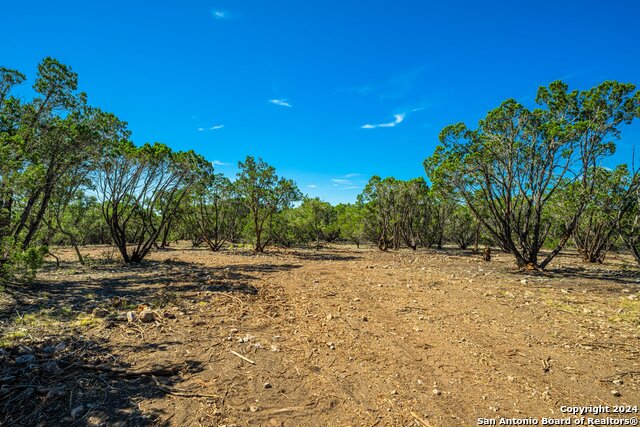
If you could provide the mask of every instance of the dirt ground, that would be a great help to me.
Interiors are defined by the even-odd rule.
[[[640,274],[628,259],[616,255],[600,266],[589,266],[568,255],[559,258],[546,273],[518,273],[509,254],[497,254],[490,263],[470,251],[436,250],[389,252],[338,246],[319,250],[271,250],[263,256],[239,249],[216,253],[187,247],[156,252],[140,266],[122,266],[106,247],[85,249],[92,262],[84,267],[74,262],[72,250],[57,250],[63,262],[59,270],[49,266],[32,287],[8,288],[0,296],[0,411],[0,425],[329,426],[450,426],[477,425],[477,418],[568,417],[559,410],[562,405],[640,405]]]

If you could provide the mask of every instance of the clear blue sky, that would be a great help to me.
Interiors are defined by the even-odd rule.
[[[90,103],[112,112],[129,123],[135,143],[161,141],[176,149],[194,149],[219,164],[218,170],[233,177],[238,161],[248,155],[261,156],[283,175],[295,179],[304,192],[332,202],[353,201],[371,174],[404,178],[423,176],[422,160],[433,152],[439,131],[447,124],[462,121],[472,124],[509,96],[531,105],[537,87],[561,78],[573,88],[585,89],[608,78],[640,84],[640,2],[636,1],[444,1],[258,1],[254,0],[166,1],[50,1],[4,2],[0,27],[0,65],[21,70],[32,80],[38,60],[51,55],[79,72],[81,90],[88,92]],[[632,144],[640,142],[640,125],[628,129],[612,163],[628,159]]]

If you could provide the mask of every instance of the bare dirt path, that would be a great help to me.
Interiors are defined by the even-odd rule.
[[[99,321],[68,325],[82,339],[69,348],[85,349],[87,340],[101,345],[88,360],[136,369],[182,364],[178,377],[103,378],[108,387],[105,399],[98,384],[82,396],[67,390],[64,404],[58,405],[60,417],[80,425],[125,424],[183,425],[386,426],[448,426],[475,425],[478,417],[568,417],[560,411],[561,405],[640,404],[640,312],[638,276],[617,261],[613,265],[587,268],[570,257],[562,258],[549,273],[530,275],[515,272],[507,255],[499,255],[489,264],[470,253],[443,251],[385,253],[339,248],[320,250],[281,250],[262,255],[240,252],[214,254],[205,251],[177,250],[155,253],[148,264],[137,269],[103,266],[72,270],[68,268],[46,274],[49,307],[37,291],[21,298],[32,299],[31,305],[56,310],[63,300],[75,312],[90,313],[96,307],[105,307],[111,315]],[[137,304],[149,304],[159,316],[152,322],[127,322],[123,316]],[[126,298],[128,306],[113,305],[114,298]],[[81,404],[83,411],[70,415]]]

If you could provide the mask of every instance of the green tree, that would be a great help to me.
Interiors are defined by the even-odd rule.
[[[365,215],[364,208],[361,204],[355,203],[357,204],[338,204],[335,208],[337,216],[337,225],[340,235],[343,239],[353,242],[359,249],[361,243],[365,240],[364,215]]]
[[[320,240],[327,240],[327,236],[333,233],[335,228],[336,218],[335,212],[333,206],[327,202],[322,201],[318,198],[310,198],[306,197],[297,209],[301,218],[301,225],[311,240],[315,240],[316,244],[316,249],[320,249]]]
[[[209,175],[204,185],[196,187],[190,199],[191,205],[186,218],[188,222],[209,247],[213,251],[218,251],[233,236],[237,222],[237,217],[240,213],[240,206],[236,201],[235,188],[229,179],[217,173]]]
[[[145,145],[138,147],[128,140],[122,140],[114,144],[99,164],[98,191],[103,211],[103,216],[109,228],[113,241],[126,263],[139,262],[149,253],[165,226],[173,217],[190,189],[206,171],[210,170],[211,164],[193,152],[173,152],[168,146],[158,143]]]
[[[269,165],[260,158],[256,161],[253,157],[247,156],[244,162],[238,162],[239,171],[236,182],[238,192],[244,201],[250,212],[252,231],[255,237],[255,252],[262,252],[270,242],[272,236],[268,235],[266,241],[264,237],[265,225],[269,225],[273,215],[291,206],[293,202],[300,200],[301,194],[294,182],[284,178],[279,178],[276,174],[275,168]]]
[[[640,98],[633,85],[614,82],[605,82],[589,90],[568,92],[568,87],[563,82],[554,82],[548,87],[539,88],[536,100],[541,107],[531,111],[513,100],[506,101],[480,121],[477,129],[473,130],[461,123],[445,127],[440,136],[440,144],[433,155],[425,161],[425,167],[432,182],[458,192],[489,234],[506,250],[512,253],[519,267],[544,269],[562,249],[572,234],[585,207],[593,193],[594,183],[589,180],[589,169],[597,165],[602,158],[612,153],[622,124],[631,122],[638,113]],[[568,219],[566,230],[550,253],[540,262],[539,255],[549,234],[550,224],[544,220],[551,199],[556,191],[566,181],[576,183],[579,202],[572,212],[565,212]],[[481,215],[481,207],[486,209],[486,215]]]

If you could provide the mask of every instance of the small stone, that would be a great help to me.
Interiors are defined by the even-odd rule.
[[[79,405],[71,410],[71,415],[74,419],[79,417],[78,416],[84,411],[84,405]]]
[[[30,354],[27,354],[20,356],[15,359],[15,363],[18,365],[27,365],[35,361],[35,356],[34,356]]]
[[[332,350],[336,349],[335,348],[335,344],[332,342],[327,342],[326,345]]]
[[[393,395],[397,395],[398,393],[398,391],[394,389],[394,390],[391,391],[392,396]]]
[[[434,395],[441,395],[442,393],[442,391],[438,389],[433,389],[432,392]]]
[[[615,385],[619,386],[623,384],[623,380],[621,379],[616,379],[612,381],[614,385]]]
[[[145,309],[140,312],[139,316],[140,320],[144,323],[148,323],[152,322],[156,319],[157,315],[154,311],[145,308]]]
[[[326,320],[329,321],[333,319],[333,315],[330,313],[326,316]]]
[[[60,386],[52,388],[47,394],[46,397],[47,400],[58,398],[64,396],[66,390],[65,386]]]
[[[613,390],[612,389],[611,394],[616,397],[620,397],[621,396],[621,392],[617,390]]]
[[[263,384],[264,389],[268,389],[272,388],[272,385],[268,382],[267,382]]]
[[[44,363],[41,366],[42,371],[46,373],[53,374],[60,372],[61,370],[58,364],[54,361],[48,361]]]
[[[92,311],[92,315],[97,318],[103,318],[107,317],[110,313],[109,310],[106,309],[101,307],[97,307]]]
[[[135,313],[133,311],[129,311],[128,313],[127,311],[126,317],[128,322],[131,323],[135,321],[136,317]]]
[[[368,318],[365,316],[363,316],[362,319],[363,322],[368,322]]]
[[[257,406],[250,406],[249,410],[250,412],[254,412],[254,413],[259,411],[261,409]]]

